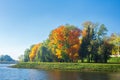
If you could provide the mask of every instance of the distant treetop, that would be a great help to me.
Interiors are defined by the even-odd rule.
[[[0,61],[15,61],[8,55],[0,55]]]

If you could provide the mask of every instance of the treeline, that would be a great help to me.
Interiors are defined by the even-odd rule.
[[[0,55],[0,62],[12,62],[16,60],[12,59],[9,55]]]
[[[49,33],[49,38],[46,40],[44,42],[32,45],[30,48],[25,50],[24,55],[19,57],[19,59],[25,62],[31,61],[38,62],[75,62],[79,61],[83,62],[87,60],[87,62],[96,62],[107,63],[107,61],[110,57],[110,55],[114,54],[118,55],[120,51],[119,52],[120,44],[120,36],[116,34],[111,34],[111,35],[109,38],[107,35],[107,31],[108,31],[104,24],[99,25],[95,23],[90,22],[86,22],[82,24],[83,28],[82,30],[77,27],[73,25],[62,25],[55,29],[51,31],[50,35]]]

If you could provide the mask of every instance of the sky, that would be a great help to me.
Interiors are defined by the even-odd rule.
[[[112,33],[120,33],[120,25],[119,27],[120,21],[120,0],[0,0],[0,55],[2,54],[6,55],[5,54],[9,55],[14,59],[18,60],[18,57],[23,54],[24,54],[25,49],[30,47],[33,44],[35,44],[43,41],[47,39],[51,31],[61,25],[70,24],[74,25],[82,29],[82,23],[86,21],[91,21],[94,23],[105,24],[108,30],[108,34],[110,35]]]

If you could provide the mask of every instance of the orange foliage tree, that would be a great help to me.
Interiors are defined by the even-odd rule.
[[[81,30],[76,27],[72,25],[64,25],[66,26],[61,26],[52,31],[49,37],[50,41],[49,45],[51,48],[52,52],[56,55],[58,59],[60,59],[64,61],[67,61],[68,59],[68,58],[73,61],[74,59],[75,61],[78,57],[78,52],[80,44],[79,37],[81,33]],[[66,58],[67,56],[67,60]]]

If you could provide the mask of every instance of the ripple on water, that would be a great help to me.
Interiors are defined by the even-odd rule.
[[[11,66],[7,64],[0,64],[0,80],[120,80],[120,73],[97,73],[91,72],[91,73],[75,72],[71,72],[69,71],[70,72],[60,71],[46,71],[34,69],[27,69],[11,68],[6,66]]]

